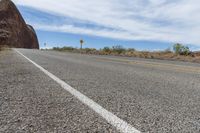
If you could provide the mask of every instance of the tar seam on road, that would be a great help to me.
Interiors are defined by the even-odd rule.
[[[48,76],[59,84],[63,88],[70,93],[80,101],[89,107],[98,114],[105,119],[109,123],[117,129],[123,133],[140,133],[140,131],[135,128],[131,125],[119,118],[117,116],[110,112],[105,109],[97,103],[80,92],[73,88],[69,85],[51,73],[44,69],[44,68],[37,64],[33,61],[24,55],[20,52],[18,50],[14,49],[14,50],[26,59],[33,64]]]

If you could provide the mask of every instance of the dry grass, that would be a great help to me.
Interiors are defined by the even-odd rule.
[[[164,51],[156,52],[140,51],[135,51],[127,52],[120,54],[114,54],[109,52],[105,52],[103,51],[97,54],[104,55],[114,55],[118,56],[135,57],[142,58],[153,59],[170,60],[175,60],[182,61],[193,62],[200,63],[200,52],[193,53],[190,55],[186,56],[182,55],[178,55],[172,52],[166,51],[168,52]]]
[[[4,45],[0,45],[0,51],[9,50],[10,48],[8,46]]]
[[[86,48],[81,50],[76,48],[66,47],[62,48],[56,48],[52,49],[55,50],[65,52],[70,52],[86,54],[103,55],[111,55],[118,56],[135,57],[142,58],[153,59],[170,60],[175,60],[182,61],[193,62],[200,63],[200,52],[193,52],[186,56],[185,55],[181,55],[175,54],[175,53],[168,50],[164,51],[153,52],[145,51],[139,51],[132,49],[121,49],[121,51],[120,52],[115,50],[115,52],[111,47],[109,50],[109,48],[98,50],[90,48]]]

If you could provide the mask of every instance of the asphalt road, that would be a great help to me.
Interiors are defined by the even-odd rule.
[[[18,49],[21,53],[71,86],[100,105],[104,108],[142,132],[159,133],[167,133],[171,132],[176,133],[196,133],[200,132],[200,64],[171,61],[151,60],[132,58],[103,56],[85,55],[47,51]],[[119,132],[116,128],[93,110],[65,90],[58,84],[42,72],[26,59],[13,50],[4,52],[0,54],[0,132],[73,132]]]

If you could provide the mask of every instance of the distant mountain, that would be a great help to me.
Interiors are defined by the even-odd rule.
[[[32,26],[26,24],[24,20],[19,11],[15,5],[11,0],[0,0],[0,45],[7,45],[11,47],[20,48],[39,49],[39,45],[38,41],[37,36]]]

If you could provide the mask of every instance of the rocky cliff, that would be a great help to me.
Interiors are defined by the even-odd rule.
[[[39,45],[37,37],[35,32],[32,26],[26,24],[20,13],[13,2],[10,0],[0,0],[0,45],[7,45],[11,47],[22,48],[39,49]]]

